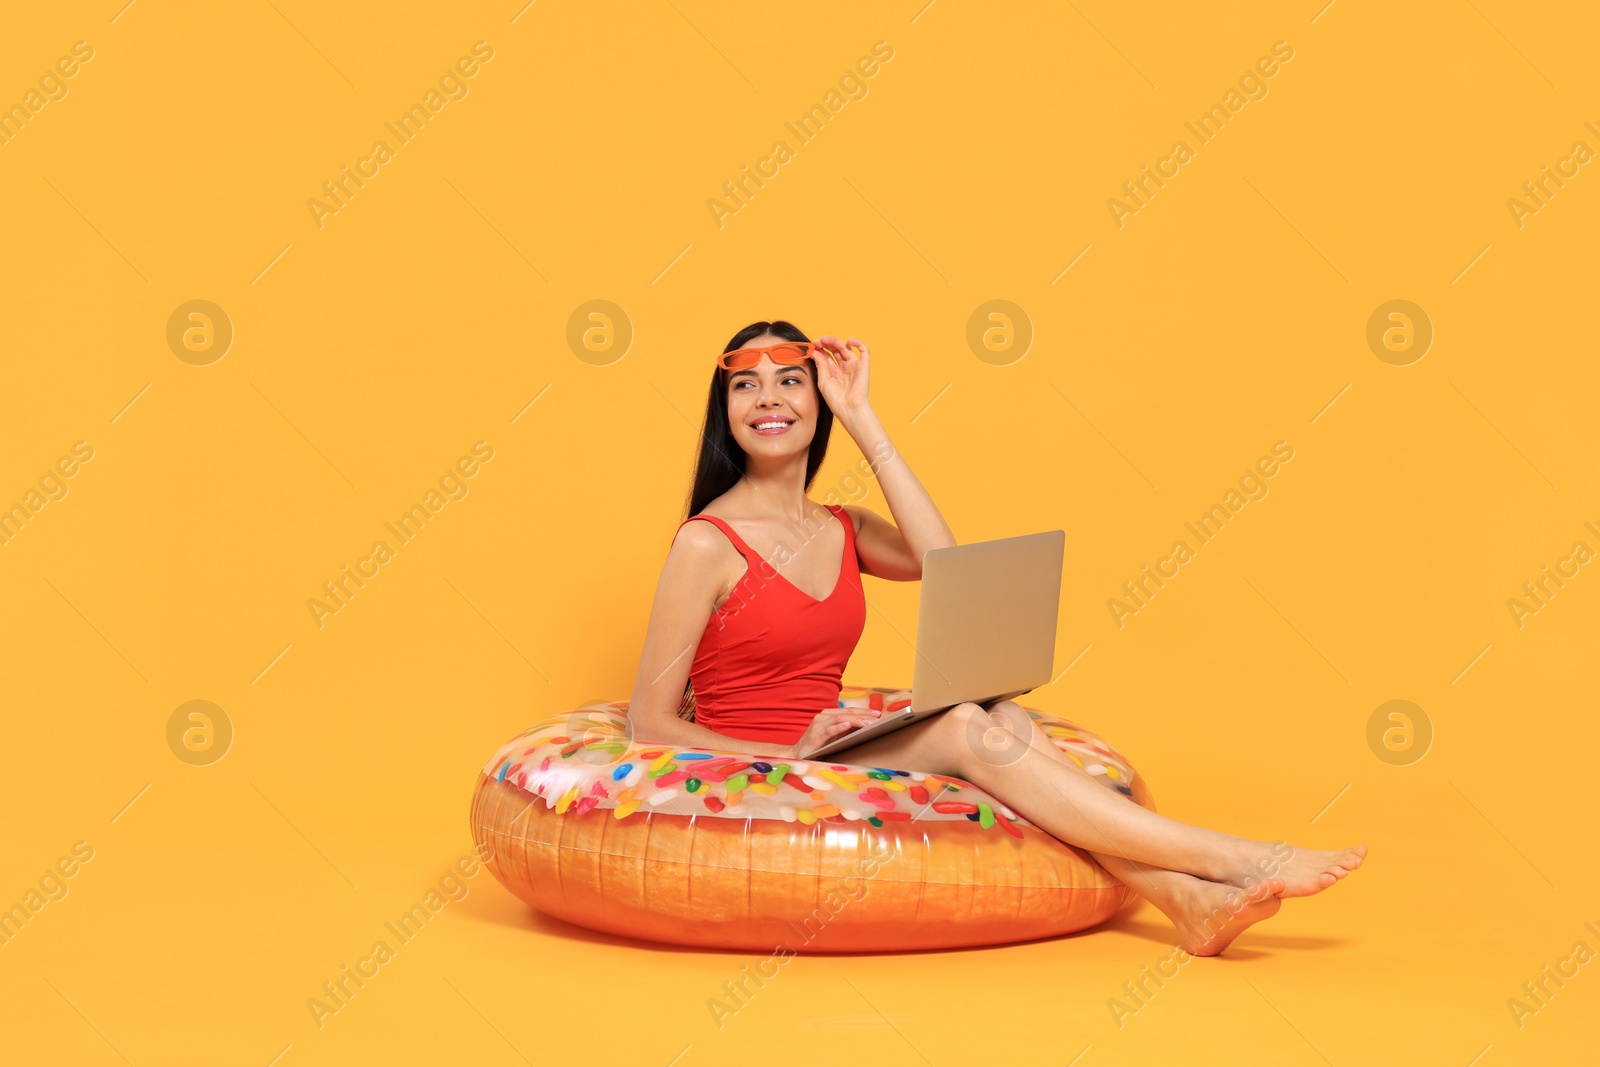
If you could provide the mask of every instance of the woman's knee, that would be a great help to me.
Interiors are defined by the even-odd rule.
[[[978,704],[971,702],[963,702],[952,707],[940,716],[941,724],[952,730],[963,730],[978,716],[987,716],[987,712]]]
[[[1003,702],[990,711],[971,701],[957,705],[941,715],[947,741],[951,747],[951,758],[966,768],[977,766],[993,768],[1010,766],[1020,760],[1031,745],[1032,721],[1013,702]]]

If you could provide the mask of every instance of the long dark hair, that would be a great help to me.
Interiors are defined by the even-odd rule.
[[[709,503],[733,487],[743,475],[747,456],[733,437],[727,411],[728,401],[723,370],[714,366],[700,439],[698,456],[686,516],[696,515]],[[833,413],[817,389],[814,360],[809,360],[818,410],[817,424],[809,447],[804,488],[809,489],[825,456],[834,419]],[[754,322],[735,334],[722,351],[727,352],[742,347],[758,336],[769,334],[791,341],[809,341],[804,333],[787,321]]]

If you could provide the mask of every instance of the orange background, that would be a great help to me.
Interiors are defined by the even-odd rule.
[[[94,852],[0,951],[0,1023],[12,1059],[79,1063],[746,1062],[754,1052],[921,1062],[1522,1063],[1571,1062],[1599,1037],[1600,972],[1588,965],[1519,1029],[1506,1003],[1599,926],[1593,660],[1600,587],[1591,562],[1519,629],[1506,602],[1600,526],[1591,296],[1600,186],[1588,163],[1520,227],[1506,202],[1600,127],[1593,13],[1569,3],[1528,18],[1514,5],[1235,4],[1225,11],[830,4],[773,12],[737,4],[336,6],[287,0],[216,7],[113,1],[19,8],[0,37],[0,104],[20,102],[79,40],[94,53],[0,148],[4,290],[0,506],[20,505],[79,440],[94,452],[0,549],[6,691],[0,905],[22,900],[79,840]],[[1219,961],[1195,961],[1119,1028],[1106,1002],[1170,952],[1170,927],[1149,907],[1081,937],[969,953],[797,959],[719,1030],[706,1005],[753,957],[620,943],[537,919],[482,872],[342,1010],[318,1029],[305,1004],[469,852],[469,790],[494,747],[542,715],[629,693],[653,584],[682,509],[712,355],[746,322],[772,317],[869,342],[875,407],[962,542],[1062,527],[1068,542],[1055,682],[1027,702],[1083,721],[1128,753],[1169,815],[1243,834],[1319,846],[1370,842],[1368,867],[1323,898],[1292,902]],[[1106,605],[1279,440],[1295,458],[1120,629]],[[306,605],[481,440],[494,458],[320,628]],[[480,40],[494,55],[320,228],[307,205]],[[882,686],[909,678],[918,589],[871,580],[869,623],[846,680]],[[1435,334],[1422,358],[1398,367],[1367,346],[1368,318],[1400,298],[1422,309]],[[1434,734],[1422,759],[1396,766],[1368,747],[1368,720],[1388,700],[1417,704]],[[234,734],[220,761],[186,764],[167,740],[174,709],[198,699],[220,707]],[[1208,144],[1186,130],[1281,40],[1294,52]],[[169,348],[168,319],[193,299],[220,306],[234,334],[225,355]],[[888,510],[842,431],[813,491]],[[892,51],[810,142],[787,130],[882,40]],[[1182,138],[1194,155],[1120,228],[1107,203]],[[707,203],[782,140],[792,156],[720,227]],[[971,347],[974,312],[1005,299],[1028,349]],[[613,303],[611,347],[572,348],[573,314],[595,299]]]

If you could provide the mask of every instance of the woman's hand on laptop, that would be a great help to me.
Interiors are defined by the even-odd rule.
[[[882,712],[869,708],[834,707],[821,710],[813,719],[802,736],[789,750],[789,758],[798,758],[851,731],[870,724],[881,718]]]

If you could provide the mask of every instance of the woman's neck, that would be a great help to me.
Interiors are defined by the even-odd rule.
[[[804,521],[815,507],[805,496],[806,453],[797,456],[764,461],[755,457],[749,458],[741,480],[734,491],[740,494],[740,506],[755,514],[778,517],[787,521]]]

